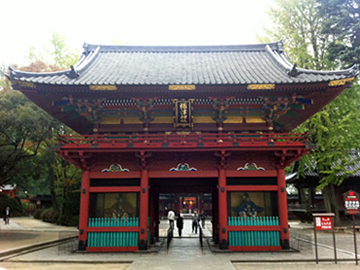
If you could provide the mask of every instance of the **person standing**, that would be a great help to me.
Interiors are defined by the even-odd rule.
[[[200,214],[201,225],[203,229],[204,227],[205,229],[205,221],[207,216],[204,212],[204,210],[202,210]]]
[[[183,218],[180,213],[179,213],[176,219],[176,223],[178,230],[179,237],[181,238],[182,234],[183,224]]]
[[[168,221],[169,219],[170,226],[173,230],[174,227],[175,213],[171,208],[170,211],[168,213]]]
[[[192,233],[196,232],[194,233],[197,234],[197,230],[198,226],[199,218],[197,211],[194,211],[194,214],[192,220]]]
[[[4,217],[5,224],[9,224],[10,216],[11,214],[10,209],[8,206],[5,210]]]

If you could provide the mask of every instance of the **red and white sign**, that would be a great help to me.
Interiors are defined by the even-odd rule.
[[[359,195],[357,192],[350,190],[343,194],[345,206],[345,212],[346,214],[355,215],[359,212],[360,203],[359,202]]]
[[[332,217],[315,217],[316,229],[319,230],[332,230],[333,228],[333,222]]]

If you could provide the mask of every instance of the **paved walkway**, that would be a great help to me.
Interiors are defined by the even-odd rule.
[[[87,270],[100,269],[157,270],[174,270],[195,269],[199,270],[206,269],[213,270],[261,269],[274,269],[278,270],[287,269],[318,269],[360,269],[353,261],[343,261],[338,264],[321,262],[317,266],[314,261],[308,262],[315,259],[313,251],[297,252],[235,252],[213,253],[210,248],[211,242],[205,244],[203,252],[199,246],[199,241],[196,234],[191,233],[191,221],[186,219],[183,238],[174,237],[168,252],[164,244],[158,253],[141,252],[135,253],[108,253],[64,252],[60,253],[57,246],[47,248],[13,257],[0,263],[0,268],[9,270],[16,269],[78,269],[86,267]],[[50,239],[55,239],[59,232],[76,231],[76,228],[57,226],[28,218],[12,218],[10,225],[0,225],[0,246],[2,250],[9,250],[13,248],[38,243],[42,241],[46,242]],[[326,245],[318,247],[322,259],[333,259],[333,251]],[[354,254],[350,252],[338,252],[338,258],[344,260],[354,260]],[[305,229],[311,229],[311,225],[298,224],[294,223],[290,226]],[[7,234],[13,234],[11,238],[1,237]],[[205,226],[210,228],[210,223]],[[52,238],[50,236],[53,232]]]

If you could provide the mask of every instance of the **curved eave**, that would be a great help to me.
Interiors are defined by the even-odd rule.
[[[77,92],[77,91],[94,93],[109,92],[117,93],[126,92],[131,93],[144,92],[151,93],[152,91],[172,94],[179,93],[190,95],[194,93],[217,92],[233,94],[237,92],[246,92],[254,95],[281,91],[295,91],[304,90],[323,91],[331,87],[342,88],[351,87],[354,77],[329,81],[312,82],[275,84],[274,83],[264,84],[201,84],[197,85],[193,84],[182,84],[178,85],[170,84],[151,84],[147,85],[137,84],[118,85],[106,84],[87,85],[81,84],[74,85],[58,84],[34,83],[27,81],[23,81],[11,80],[14,89],[19,90],[39,90],[48,92],[55,91]]]
[[[49,73],[37,73],[21,72],[11,69],[10,75],[6,75],[9,80],[14,84],[18,84],[22,82],[35,85],[42,84],[50,86],[87,86],[100,85],[105,86],[112,85],[116,85],[120,87],[135,86],[157,86],[161,87],[176,84],[173,82],[168,81],[149,83],[128,83],[124,84],[113,82],[96,81],[93,83],[85,83],[78,80],[82,73],[90,66],[92,61],[96,58],[96,53],[90,58],[81,64],[79,69],[66,70],[64,71]],[[261,89],[262,85],[266,85],[266,89],[268,89],[269,85],[288,85],[292,84],[295,85],[306,84],[329,83],[329,86],[334,86],[331,82],[336,81],[346,80],[351,83],[359,73],[358,66],[356,65],[346,70],[340,71],[323,72],[319,71],[308,71],[304,72],[300,70],[298,75],[294,77],[289,76],[289,79],[285,82],[281,82],[275,79],[274,80],[264,81],[260,83],[248,81],[237,83],[226,81],[203,83],[199,84],[192,81],[186,81],[175,85],[215,86],[216,85],[237,86],[258,85],[257,89]]]
[[[51,84],[52,79],[54,85],[67,85],[71,83],[75,79],[81,75],[94,61],[99,54],[100,48],[99,46],[96,50],[88,54],[82,54],[78,61],[75,65],[70,67],[70,69],[54,72],[27,72],[16,70],[9,66],[10,75],[6,75],[11,82],[12,80],[28,82],[37,83],[46,83]],[[56,79],[62,78],[63,79],[67,77],[68,79],[68,83],[57,83]]]
[[[312,75],[333,76],[339,76],[338,80],[339,79],[343,79],[347,78],[356,77],[359,73],[359,66],[356,64],[347,69],[341,70],[329,71],[311,70],[299,68],[294,64],[292,64],[283,51],[276,51],[272,50],[269,46],[265,46],[265,50],[281,70],[283,70],[287,74],[292,77],[297,77],[302,74]]]

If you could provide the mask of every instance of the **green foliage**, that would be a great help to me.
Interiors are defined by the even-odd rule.
[[[351,9],[357,1],[327,0],[275,0],[276,6],[269,11],[269,15],[275,27],[267,29],[268,38],[283,39],[284,43],[284,49],[292,61],[305,68],[319,69],[337,67],[339,62],[333,59],[339,59],[339,55],[332,54],[333,58],[327,58],[326,48],[331,47],[330,43],[344,39],[344,43],[351,44],[345,38],[348,34],[343,33],[354,33],[356,28],[348,29],[355,24],[344,23],[349,17],[356,16],[357,23],[359,23],[359,17],[343,11]],[[295,130],[293,132],[308,132],[310,136],[310,141],[317,146],[310,154],[302,158],[300,172],[304,171],[305,165],[309,166],[316,164],[317,168],[321,175],[321,189],[329,183],[340,184],[351,172],[346,171],[346,167],[356,162],[349,157],[349,150],[354,149],[359,149],[357,134],[360,129],[360,111],[359,107],[360,93],[359,87],[356,82],[353,88],[347,89],[329,104]],[[342,26],[342,34],[333,31],[329,31],[329,27],[335,23]],[[335,18],[341,12],[345,12],[346,19],[341,16]]]
[[[284,48],[292,62],[303,68],[312,69],[321,69],[334,67],[334,64],[325,58],[325,49],[329,41],[329,35],[321,32],[321,27],[322,19],[317,9],[317,5],[316,0],[274,0],[275,4],[273,8],[271,8],[268,14],[273,23],[270,28],[265,28],[266,37],[257,37],[262,42],[282,40],[284,44]]]
[[[69,69],[69,67],[77,62],[77,58],[79,54],[76,50],[68,47],[65,36],[57,32],[54,32],[50,41],[50,46],[38,52],[34,46],[29,47],[28,59],[31,64],[42,63],[43,67],[42,68],[42,72],[49,71],[54,71],[66,69]]]
[[[21,203],[23,210],[24,213],[27,213],[29,209],[29,203],[25,202],[21,202]],[[34,210],[34,206],[31,202],[30,204],[30,212],[33,212]]]
[[[0,109],[0,150],[0,185],[7,183],[16,183],[19,189],[28,191],[28,195],[51,194],[54,208],[53,214],[44,214],[47,221],[59,221],[63,214],[68,215],[67,219],[72,219],[69,215],[78,216],[77,198],[70,196],[75,191],[80,189],[81,171],[71,164],[67,164],[64,159],[57,156],[54,149],[57,142],[56,135],[60,133],[73,132],[32,103],[22,93],[11,90],[11,83],[4,78],[6,70],[3,66],[0,70]],[[76,54],[72,53],[66,44],[64,37],[55,32],[50,42],[51,48],[40,53],[33,47],[29,49],[29,59],[32,63],[28,66],[14,68],[28,72],[51,72],[69,68],[69,66],[76,63]],[[67,211],[69,201],[73,211]],[[70,200],[66,199],[69,193]]]
[[[79,215],[65,215],[67,216],[62,216],[60,223],[61,225],[68,226],[78,226],[79,224]]]
[[[0,214],[2,217],[5,211],[6,207],[9,207],[11,212],[12,216],[19,216],[23,215],[24,212],[20,201],[17,197],[13,198],[10,196],[6,194],[2,193],[0,193]]]
[[[53,137],[52,127],[58,125],[58,122],[47,114],[34,104],[28,100],[25,96],[18,92],[12,91],[0,91],[0,122],[2,123],[0,126],[0,185],[10,182],[14,176],[22,172],[26,174],[25,168],[21,168],[21,162],[37,155],[41,143],[46,139]]]
[[[319,13],[322,17],[324,21],[322,29],[322,33],[331,37],[331,41],[327,47],[328,52],[327,56],[330,61],[336,61],[342,64],[340,66],[347,66],[356,63],[360,63],[360,7],[360,0],[318,0],[319,8]]]
[[[40,220],[41,218],[44,222],[48,222],[53,223],[57,222],[57,221],[59,217],[59,213],[52,208],[47,208],[49,209],[45,209],[40,215]]]
[[[349,154],[351,149],[360,149],[360,141],[358,138],[358,131],[360,128],[360,106],[358,101],[360,100],[360,87],[356,83],[353,88],[345,89],[338,97],[299,127],[295,132],[309,132],[310,136],[310,141],[318,147],[308,155],[303,157],[301,161],[302,165],[299,168],[303,174],[304,165],[310,166],[316,163],[317,169],[321,176],[321,182],[320,189],[330,183],[337,185],[341,184],[345,178],[356,172],[346,169],[360,161],[355,159]]]
[[[309,69],[332,69],[358,62],[359,58],[360,33],[359,6],[359,0],[275,0],[276,6],[269,13],[275,27],[267,29],[268,39],[284,39],[284,49],[291,60],[300,66]],[[352,165],[359,162],[350,155],[350,151],[354,149],[359,150],[358,132],[360,128],[360,111],[359,107],[360,93],[359,85],[355,83],[351,89],[346,89],[339,96],[300,126],[293,132],[308,132],[310,136],[309,141],[318,146],[308,155],[301,158],[298,174],[303,175],[305,169],[315,166],[319,174],[320,185],[318,188],[323,190],[327,211],[336,213],[335,224],[340,225],[339,211],[335,198],[334,185],[340,185],[345,178],[355,172],[347,170]]]
[[[41,217],[42,213],[46,210],[44,209],[37,209],[34,214],[35,215],[33,215],[35,219],[41,219]]]

